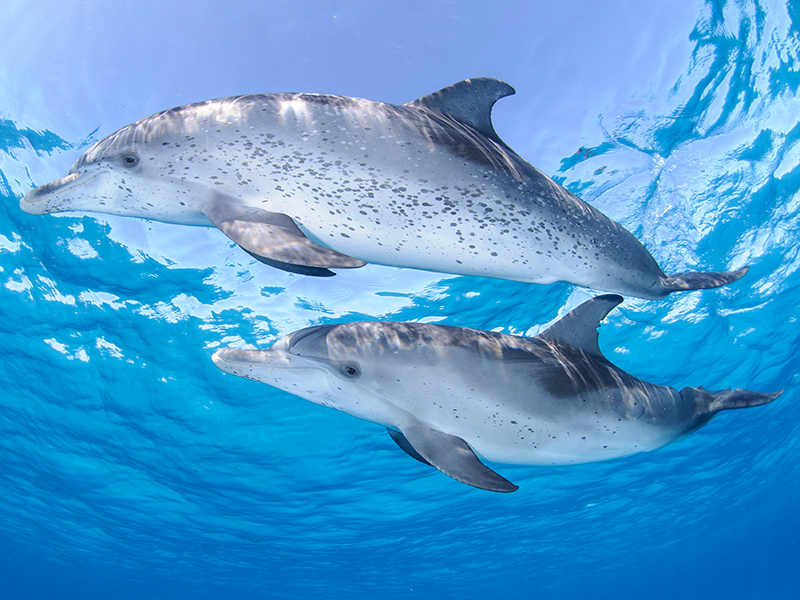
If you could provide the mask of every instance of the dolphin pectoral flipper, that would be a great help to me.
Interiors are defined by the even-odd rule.
[[[411,456],[436,468],[457,481],[485,490],[506,493],[516,491],[518,487],[484,465],[465,441],[461,438],[432,428],[424,423],[418,421],[402,428],[402,433],[390,432],[393,440]],[[406,444],[415,452],[410,452]]]
[[[218,198],[203,205],[203,212],[213,224],[252,256],[268,265],[291,272],[319,276],[330,276],[334,274],[327,268],[356,268],[364,266],[365,262],[319,245],[307,238],[288,215],[240,205],[227,198]]]
[[[418,453],[401,432],[386,428],[389,434],[389,435],[396,444],[411,457],[429,466],[434,466]]]
[[[267,265],[278,269],[297,274],[321,277],[330,277],[335,276],[335,273],[325,268],[315,267],[311,267],[296,265],[266,258],[248,250],[242,247],[245,252],[257,260]]]

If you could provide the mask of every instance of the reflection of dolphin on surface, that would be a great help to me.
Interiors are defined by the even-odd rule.
[[[322,276],[334,274],[328,269],[361,267],[367,262],[451,273],[541,283],[559,281],[646,298],[661,298],[673,291],[712,288],[735,281],[747,272],[664,274],[650,254],[632,234],[528,164],[500,140],[491,124],[491,110],[496,100],[515,92],[507,83],[481,78],[464,81],[401,106],[347,97],[309,94],[276,94],[243,96],[192,104],[163,112],[129,125],[94,145],[77,161],[66,177],[28,192],[20,204],[25,211],[36,214],[81,210],[134,216],[181,224],[215,226],[260,261],[291,272]]]
[[[464,483],[491,491],[510,492],[518,488],[480,462],[478,456],[498,463],[544,465],[571,464],[603,460],[661,447],[703,426],[720,410],[757,406],[774,400],[781,393],[763,394],[740,389],[713,392],[698,388],[675,389],[646,383],[618,369],[603,356],[598,345],[598,324],[621,300],[620,296],[604,295],[584,303],[540,335],[526,338],[470,329],[419,323],[365,322],[309,327],[283,337],[268,350],[220,349],[212,356],[216,366],[229,373],[262,382],[317,403],[387,427],[393,440],[411,456]]]

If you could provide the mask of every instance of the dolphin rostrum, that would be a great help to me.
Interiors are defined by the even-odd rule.
[[[746,267],[730,273],[688,273],[666,276],[650,254],[631,233],[550,179],[503,143],[491,124],[491,108],[498,99],[515,93],[511,86],[493,78],[466,80],[401,106],[342,96],[294,93],[240,96],[192,104],[162,112],[125,127],[95,144],[77,161],[66,177],[30,191],[21,201],[22,210],[35,214],[80,210],[133,216],[179,224],[215,226],[258,260],[286,271],[319,276],[332,276],[331,268],[355,268],[368,262],[442,272],[539,283],[563,282],[645,298],[660,299],[673,291],[712,288],[731,283],[745,274]]]
[[[680,391],[640,380],[612,365],[600,352],[597,329],[602,319],[623,300],[617,295],[604,295],[585,302],[538,336],[527,338],[471,329],[422,323],[365,322],[309,327],[282,337],[269,350],[219,349],[213,356],[214,363],[225,372],[268,384],[305,399],[387,427],[393,440],[409,455],[466,484],[491,491],[512,492],[519,488],[484,465],[478,456],[493,462],[532,465],[574,464],[614,458],[661,447],[700,428],[721,410],[757,406],[774,400],[780,393],[758,393],[740,389],[716,391],[687,387]]]

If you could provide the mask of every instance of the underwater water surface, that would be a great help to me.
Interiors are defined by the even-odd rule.
[[[305,2],[35,3],[10,0],[0,8],[0,584],[1,598],[686,598],[800,598],[800,399],[798,395],[800,331],[800,3],[743,1],[631,2]],[[34,216],[21,212],[18,201],[29,189],[63,176],[88,145],[132,121],[175,105],[234,94],[286,91],[324,92],[402,103],[476,75],[501,78],[518,90],[493,108],[494,129],[513,150],[637,235],[666,272],[731,270],[751,264],[747,277],[723,289],[673,294],[660,302],[628,298],[600,327],[600,345],[609,360],[639,378],[662,385],[785,391],[772,405],[722,413],[703,429],[663,449],[611,461],[564,467],[492,466],[521,487],[509,496],[472,489],[418,463],[397,448],[383,428],[217,370],[209,358],[219,346],[267,347],[284,334],[310,325],[365,320],[425,321],[530,336],[596,293],[566,284],[545,286],[369,265],[325,280],[290,274],[257,263],[216,230],[87,213]]]

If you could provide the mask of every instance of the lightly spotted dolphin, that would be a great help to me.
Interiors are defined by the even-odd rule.
[[[91,147],[63,178],[30,191],[21,201],[21,208],[33,215],[78,210],[133,216],[179,224],[215,226],[258,260],[286,271],[319,276],[334,275],[329,269],[362,267],[366,262],[450,273],[547,284],[559,281],[649,299],[663,298],[672,291],[713,288],[738,280],[748,268],[728,273],[688,273],[666,276],[646,249],[631,233],[569,192],[513,152],[494,132],[490,112],[497,99],[516,93],[507,83],[482,77],[464,81],[401,106],[342,96],[288,93],[242,96],[196,103],[159,113],[122,128]]]
[[[680,391],[640,380],[612,365],[600,352],[597,329],[602,319],[623,300],[617,295],[604,295],[585,302],[538,336],[527,338],[471,329],[422,323],[368,322],[315,326],[283,336],[269,350],[219,349],[212,358],[217,367],[228,373],[268,384],[302,398],[387,427],[393,440],[409,455],[466,484],[491,491],[512,492],[519,488],[480,462],[479,456],[493,462],[529,465],[562,465],[604,460],[658,448],[697,430],[721,410],[758,406],[772,401],[782,393],[758,393],[740,389],[716,391],[687,387]]]

